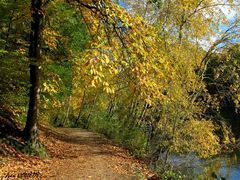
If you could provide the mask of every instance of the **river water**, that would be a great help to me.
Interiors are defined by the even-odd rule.
[[[188,175],[193,178],[190,179],[219,179],[236,180],[240,180],[240,152],[236,152],[228,155],[223,155],[210,159],[205,160],[197,159],[193,156],[186,157],[184,158],[176,156],[171,156],[170,161],[177,167],[181,167],[181,170],[188,174]]]
[[[240,180],[240,152],[236,152],[231,154],[217,157],[210,160],[207,160],[201,164],[202,167],[201,176],[206,177],[214,177],[219,179],[224,178],[230,180]]]

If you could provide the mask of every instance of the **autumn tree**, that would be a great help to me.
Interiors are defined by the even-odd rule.
[[[35,141],[36,141],[37,135],[37,122],[39,110],[40,96],[40,85],[39,78],[40,78],[39,71],[39,65],[41,56],[40,55],[40,40],[41,26],[43,15],[43,10],[42,8],[43,4],[42,0],[32,0],[31,3],[32,17],[30,35],[29,55],[30,63],[30,78],[29,105],[27,119],[25,127],[23,131],[23,135],[26,140]]]

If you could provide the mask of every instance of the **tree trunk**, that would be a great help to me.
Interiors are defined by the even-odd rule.
[[[38,115],[39,109],[40,93],[39,72],[40,50],[40,37],[39,39],[41,29],[40,28],[43,14],[41,9],[42,5],[42,0],[32,0],[31,2],[32,20],[31,24],[30,41],[29,52],[30,66],[30,79],[29,104],[27,117],[27,121],[25,127],[23,131],[23,136],[25,140],[29,140],[33,142],[37,141],[37,129]]]
[[[63,121],[63,127],[65,127],[67,123],[69,116],[70,107],[71,95],[70,95],[68,99],[67,109],[65,117]]]
[[[93,101],[92,106],[90,106],[90,111],[86,120],[86,124],[84,124],[84,128],[88,129],[90,122],[91,117],[93,113],[93,109],[96,107],[97,97],[98,99],[97,93],[97,91],[94,96],[94,100]]]
[[[85,105],[85,100],[86,92],[84,89],[83,96],[81,102],[79,111],[78,116],[76,119],[75,124],[76,128],[77,127],[80,120],[82,116],[82,113],[84,105]]]

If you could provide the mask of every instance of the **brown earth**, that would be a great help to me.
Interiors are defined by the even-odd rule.
[[[154,175],[147,169],[147,167],[138,160],[129,155],[128,151],[125,150],[114,144],[109,140],[99,134],[80,129],[61,128],[55,129],[50,129],[41,125],[40,139],[46,147],[50,157],[43,159],[33,156],[27,156],[4,144],[1,144],[1,148],[9,154],[3,153],[0,157],[0,179],[36,179],[79,180],[91,179],[98,180],[121,180],[146,179]]]

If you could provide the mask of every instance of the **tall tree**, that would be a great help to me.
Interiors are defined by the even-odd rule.
[[[30,62],[30,87],[29,104],[27,117],[27,121],[25,127],[23,131],[23,136],[25,140],[31,140],[32,142],[36,141],[37,137],[37,122],[39,109],[40,93],[39,71],[40,51],[40,40],[41,22],[43,17],[42,4],[42,0],[32,0],[31,2],[32,18],[30,36],[29,56]]]

